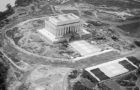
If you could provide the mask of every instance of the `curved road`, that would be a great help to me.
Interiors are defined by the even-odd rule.
[[[56,64],[60,65],[65,64],[67,65],[65,66],[69,65],[68,66],[76,67],[78,64],[78,68],[80,64],[82,68],[82,64],[84,67],[83,63],[84,65],[84,62],[72,63],[65,63],[59,62],[57,63]],[[48,16],[43,16],[45,17],[35,18],[28,20],[22,22],[17,25],[22,25],[28,22],[39,19],[46,19],[47,17]],[[139,53],[140,53],[140,50],[138,49],[137,48],[134,52],[133,50],[131,54],[131,52],[124,55],[120,55],[121,58],[122,57],[129,56],[133,54],[133,55]],[[101,60],[99,56],[98,58],[96,57],[95,58],[99,60],[97,61],[98,60],[94,61],[94,57],[91,62],[93,62],[88,64],[91,64],[101,62],[102,58]],[[18,67],[13,63],[15,62],[11,62],[13,60],[9,59],[9,61],[14,64],[17,68],[22,69]],[[129,23],[133,23],[137,21],[132,21],[127,23],[128,24]],[[26,52],[24,53],[28,55],[30,53],[26,53]],[[54,63],[55,64],[55,60],[51,63]],[[112,56],[110,59],[111,60],[112,59],[113,60]],[[107,57],[104,57],[105,60]],[[116,58],[116,56],[113,57]],[[117,56],[118,57],[119,59],[119,56]],[[22,51],[21,49],[20,51]],[[53,58],[52,57],[52,59],[53,59]]]
[[[14,63],[16,62],[12,62],[14,61],[6,55],[1,48],[0,51],[2,53],[3,57],[7,58],[7,59],[14,67],[23,72],[25,72],[25,69],[24,69],[19,66]]]

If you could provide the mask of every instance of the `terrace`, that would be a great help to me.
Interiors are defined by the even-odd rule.
[[[75,41],[70,43],[71,46],[78,52],[83,56],[85,56],[92,53],[99,52],[100,50],[101,49],[96,46],[94,46],[83,40],[79,40],[81,41]]]
[[[84,40],[80,40],[78,41],[74,41],[70,43],[69,44],[71,48],[72,46],[73,51],[79,54],[79,56],[75,57],[74,57],[72,61],[75,62],[80,60],[84,60],[91,57],[99,55],[110,52],[114,51],[117,52],[117,51],[113,49],[108,47],[109,48],[104,49],[100,47],[96,46],[98,45],[93,45]]]

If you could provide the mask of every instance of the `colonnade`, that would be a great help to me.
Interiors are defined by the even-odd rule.
[[[46,21],[45,24],[45,26],[46,30],[47,30],[53,34],[57,37],[62,37],[66,34],[73,32],[78,33],[80,32],[80,27],[82,27],[82,24],[80,23],[70,24],[70,25],[56,26],[52,25],[51,23]]]
[[[73,32],[78,33],[80,29],[80,25],[76,25],[72,26],[69,26],[61,27],[57,29],[56,30],[56,36],[61,37],[66,34]]]

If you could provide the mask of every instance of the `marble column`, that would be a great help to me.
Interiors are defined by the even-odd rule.
[[[75,32],[77,32],[76,29],[76,27],[74,27]]]
[[[70,34],[71,27],[69,25],[69,32]]]
[[[63,33],[63,28],[61,28],[60,30],[60,34],[62,37]]]
[[[59,30],[59,36],[61,36],[61,29],[57,29]]]
[[[65,29],[63,29],[63,36],[65,33]]]
[[[64,26],[63,33],[64,31],[63,35],[64,35],[66,30],[65,31],[65,27]]]
[[[69,34],[70,32],[70,25],[69,27]]]
[[[70,26],[70,32],[72,32],[72,26]]]
[[[67,33],[68,29],[67,31],[68,27],[66,27],[65,31],[67,35]]]
[[[64,35],[64,30],[66,29],[62,28],[62,35]]]
[[[62,30],[64,29],[60,29],[60,36],[62,36],[63,31]]]
[[[59,34],[61,37],[62,33],[61,29],[59,29],[59,30]]]
[[[78,32],[78,27],[76,25],[76,32]]]
[[[57,36],[59,36],[59,29],[56,29],[57,33]]]
[[[64,28],[64,34],[66,34],[66,28]]]
[[[64,35],[64,28],[62,28],[61,31],[62,31],[62,35]]]
[[[65,27],[65,30],[64,28],[65,31],[65,35],[67,32],[67,27]]]
[[[73,27],[72,25],[71,27],[71,31],[74,32]]]
[[[66,34],[66,30],[64,28],[64,36]]]
[[[55,34],[57,38],[58,35],[58,31],[56,29]]]
[[[74,31],[75,33],[76,31],[75,26],[73,27]]]
[[[76,29],[75,25],[74,27],[74,31],[77,32]]]

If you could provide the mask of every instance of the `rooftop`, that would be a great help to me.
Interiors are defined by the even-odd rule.
[[[138,68],[137,67],[137,66],[130,61],[126,58],[122,58],[120,59],[119,59],[108,62],[98,65],[86,68],[85,70],[87,71],[95,78],[99,81],[105,80],[119,75],[123,74],[127,72],[132,71]]]
[[[49,21],[55,25],[61,25],[75,22],[79,22],[80,21],[80,17],[79,17],[72,13],[68,13],[70,14],[63,14],[55,16],[53,16],[49,17]]]

